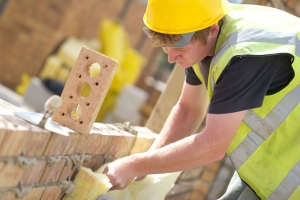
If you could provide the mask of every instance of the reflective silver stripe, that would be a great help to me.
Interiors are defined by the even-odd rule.
[[[235,150],[229,156],[232,163],[235,168],[235,169],[239,169],[253,153],[263,141],[264,140],[257,135],[257,134],[252,131],[247,136]]]
[[[284,121],[289,114],[297,105],[300,101],[300,85],[298,85],[283,98],[281,100],[269,114],[264,119],[259,116],[254,112],[252,110],[248,110],[244,119],[244,123],[248,125],[252,130],[241,143],[230,155],[231,160],[235,168],[239,169],[250,156],[254,153],[257,148],[264,140],[268,138],[271,133]]]
[[[248,42],[262,42],[278,44],[293,45],[295,45],[295,54],[300,57],[300,41],[298,37],[297,38],[297,33],[285,33],[266,30],[258,29],[245,29],[233,33],[229,36],[225,42],[220,48],[214,57],[211,63],[212,63],[212,68],[213,68],[222,56],[227,49],[239,43]],[[213,75],[211,79],[212,90],[214,90],[214,85],[215,83]]]
[[[300,184],[300,161],[299,161],[288,174],[285,178],[277,188],[267,199],[270,200],[286,199],[289,197],[290,197]]]
[[[221,46],[216,55],[212,61],[213,67],[217,63],[226,50],[231,46],[233,46],[239,43],[248,42],[263,42],[276,44],[295,45],[296,49],[295,54],[300,57],[300,41],[298,37],[297,38],[297,33],[285,33],[266,30],[258,29],[245,29],[233,33],[228,37],[225,43]]]

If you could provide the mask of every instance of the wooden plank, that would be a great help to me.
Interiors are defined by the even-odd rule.
[[[109,87],[119,62],[108,57],[83,47],[70,74],[63,91],[61,95],[63,101],[63,105],[55,111],[52,119],[57,122],[81,133],[86,134],[90,133],[90,131],[96,118],[105,96]],[[100,67],[100,73],[96,76],[92,77],[89,72],[90,68],[96,62]],[[90,85],[91,91],[88,96],[84,97],[82,96],[81,89],[84,84]],[[77,117],[73,117],[71,113],[74,106],[78,106]]]
[[[164,92],[161,94],[148,120],[145,126],[146,127],[155,132],[158,133],[160,132],[167,118],[173,107],[177,102],[181,93],[181,92],[183,85],[185,76],[184,75],[184,69],[177,65],[176,64],[167,82],[167,85]]]

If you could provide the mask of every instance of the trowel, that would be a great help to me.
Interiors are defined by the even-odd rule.
[[[15,115],[21,118],[30,123],[38,126],[49,131],[63,135],[68,136],[69,134],[60,127],[57,123],[53,122],[51,118],[54,111],[62,105],[62,101],[61,97],[57,95],[53,95],[45,102],[44,111],[43,113],[28,112],[22,111],[18,111],[14,112]]]

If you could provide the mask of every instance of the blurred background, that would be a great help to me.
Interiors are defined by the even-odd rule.
[[[51,94],[60,94],[82,46],[85,46],[117,60],[120,64],[103,103],[96,120],[100,122],[128,121],[136,125],[144,125],[148,118],[159,96],[163,91],[168,78],[175,65],[168,63],[166,54],[159,48],[153,48],[142,30],[143,24],[142,18],[146,8],[147,0],[91,0],[87,1],[81,0],[43,0],[39,1],[29,0],[0,0],[0,69],[1,73],[0,80],[0,97],[18,106],[41,111],[45,101]],[[300,11],[299,0],[229,0],[233,3],[245,3],[265,5],[285,10],[297,16]]]
[[[60,94],[81,49],[84,46],[118,60],[120,64],[100,110],[96,121],[106,122],[119,121],[129,121],[133,124],[138,125],[144,124],[164,87],[173,66],[166,62],[166,57],[160,48],[153,48],[150,44],[142,30],[143,24],[142,18],[144,13],[147,1],[143,0],[113,0],[107,1],[91,0],[87,1],[79,0],[52,0],[42,1],[24,0],[20,1],[14,0],[0,0],[0,44],[1,48],[0,59],[0,69],[1,73],[0,80],[0,97],[18,106],[41,111],[45,101],[51,94]]]

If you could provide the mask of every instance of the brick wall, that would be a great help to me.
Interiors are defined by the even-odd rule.
[[[105,18],[114,19],[121,17],[125,28],[128,33],[131,46],[138,49],[148,60],[155,60],[156,54],[152,53],[158,50],[150,47],[149,40],[144,40],[142,29],[143,24],[142,17],[146,7],[138,0],[91,0],[87,1],[81,0],[43,0],[39,1],[29,0],[20,1],[16,0],[9,0],[1,16],[0,27],[0,71],[2,72],[0,78],[0,83],[13,90],[20,83],[22,73],[26,73],[32,76],[37,76],[42,67],[44,62],[49,55],[54,52],[61,42],[69,36],[74,36],[80,38],[98,38],[98,27],[101,20]],[[124,6],[128,3],[128,7]]]
[[[80,134],[70,130],[68,136],[58,134],[50,132],[28,123],[13,115],[12,111],[20,109],[5,102],[0,99],[0,108],[1,112],[0,117],[0,200],[15,200],[19,199],[26,200],[59,200],[63,196],[66,189],[65,181],[69,182],[74,179],[80,166],[87,167],[94,171],[100,168],[103,164],[130,154],[146,151],[157,135],[145,128],[136,127],[137,134],[132,134],[119,128],[120,125],[116,126],[111,124],[94,124],[90,134]],[[143,142],[143,147],[137,146]]]

